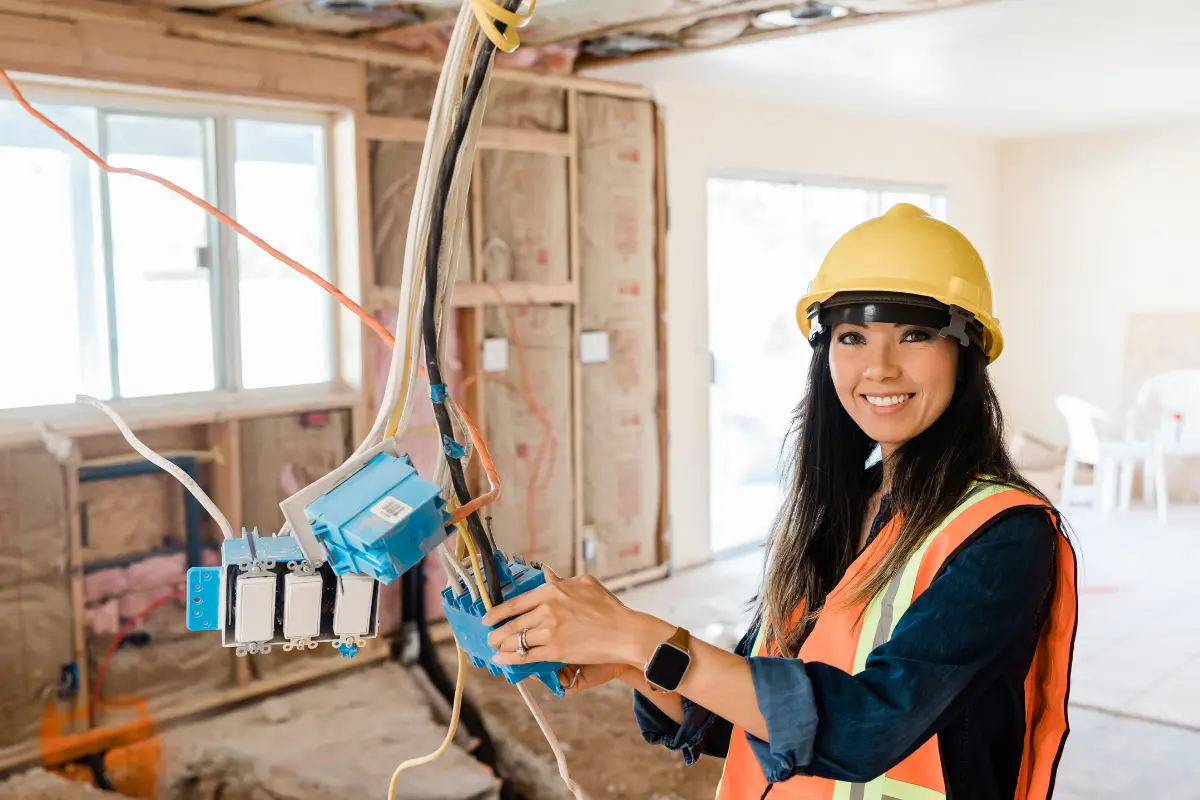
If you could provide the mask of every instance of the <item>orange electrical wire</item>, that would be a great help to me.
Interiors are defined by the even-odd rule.
[[[272,256],[316,283],[336,298],[342,305],[355,314],[385,342],[389,348],[394,347],[395,341],[391,333],[377,320],[330,282],[272,246],[208,202],[171,182],[159,176],[132,168],[111,166],[91,150],[59,126],[32,107],[5,71],[0,68],[0,76],[17,102],[29,113],[75,147],[102,170],[109,173],[133,175],[157,183],[189,200],[246,238]]]
[[[5,70],[0,69],[0,76],[18,104],[32,116],[72,145],[104,172],[115,174],[125,174],[143,178],[163,186],[190,201],[246,238],[273,257],[310,279],[333,296],[344,306],[356,315],[383,340],[389,349],[395,349],[395,337],[375,318],[331,283],[269,244],[213,205],[162,177],[132,168],[112,166],[62,128],[34,108],[25,98]],[[496,500],[500,493],[500,483],[497,471],[479,431],[464,411],[463,418],[482,461],[490,484],[490,491],[457,510],[448,525],[452,524]],[[424,365],[418,365],[420,374],[425,375]]]
[[[462,416],[468,428],[473,444],[478,451],[488,479],[490,488],[487,493],[476,498],[456,510],[445,524],[447,528],[465,519],[470,515],[499,498],[501,490],[499,477],[485,442],[471,419],[463,409],[459,406],[458,411]]]

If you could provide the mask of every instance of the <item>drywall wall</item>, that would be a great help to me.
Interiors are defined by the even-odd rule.
[[[1007,353],[997,365],[1005,377],[1005,403],[1013,423],[1041,439],[1065,445],[1067,432],[1052,403],[1058,393],[1071,393],[1118,413],[1133,397],[1148,360],[1165,369],[1161,354],[1173,333],[1160,327],[1147,329],[1137,321],[1155,313],[1181,320],[1174,335],[1188,337],[1187,319],[1200,315],[1200,273],[1193,263],[1200,246],[1200,227],[1196,224],[1194,188],[1200,181],[1200,124],[1005,142],[1000,151],[998,289],[1007,300],[1000,316],[1007,336]],[[1181,339],[1169,346],[1194,359],[1194,340]],[[1182,361],[1173,366],[1196,366]]]
[[[703,85],[654,84],[653,64],[600,72],[596,75],[649,84],[665,118],[669,221],[666,276],[669,448],[669,489],[671,559],[677,569],[710,559],[708,416],[709,357],[707,307],[706,182],[709,177],[756,177],[786,180],[852,180],[940,186],[947,194],[949,219],[971,238],[989,262],[996,252],[996,191],[998,146],[995,140],[896,127],[866,120],[839,118],[714,95]]]

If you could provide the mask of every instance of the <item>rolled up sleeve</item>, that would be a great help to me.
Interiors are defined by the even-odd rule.
[[[682,724],[677,724],[641,693],[634,691],[634,714],[644,739],[649,744],[663,746],[672,751],[682,752],[686,766],[692,766],[704,752],[704,739],[718,718],[715,714],[686,699],[682,699],[684,718]]]
[[[812,685],[804,662],[794,658],[768,657],[753,657],[748,660],[759,709],[767,725],[768,741],[763,741],[747,733],[747,740],[766,778],[773,783],[781,781],[800,773],[811,762],[818,721]]]

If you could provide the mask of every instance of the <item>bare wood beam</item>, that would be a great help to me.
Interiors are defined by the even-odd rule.
[[[505,305],[576,305],[579,301],[579,290],[577,285],[569,283],[559,284],[549,284],[514,282],[499,283],[460,283],[455,286],[451,299],[452,307],[459,308]],[[400,291],[395,287],[374,287],[368,295],[371,307],[376,309],[398,305]]]
[[[556,133],[527,129],[484,126],[479,131],[478,148],[567,156],[571,155],[571,135],[564,133]],[[391,117],[379,115],[365,115],[360,120],[362,134],[367,140],[421,143],[425,141],[428,122],[422,119]]]
[[[357,41],[377,42],[382,41],[386,42],[397,34],[414,34],[422,31],[453,27],[454,18],[443,18],[413,23],[396,23],[353,34],[352,38]]]
[[[243,19],[260,15],[265,12],[290,5],[298,5],[306,0],[259,0],[247,4],[226,8],[216,13],[218,17],[230,19]]]

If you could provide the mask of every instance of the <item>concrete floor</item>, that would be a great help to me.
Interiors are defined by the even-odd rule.
[[[1062,765],[1056,799],[1078,800],[1097,798],[1200,798],[1200,648],[1200,582],[1194,577],[1200,560],[1200,508],[1173,507],[1167,525],[1159,525],[1150,511],[1115,512],[1106,522],[1089,510],[1073,510],[1068,516],[1080,557],[1080,618],[1072,683],[1072,731]],[[623,594],[625,603],[685,626],[706,640],[732,648],[751,619],[747,606],[759,582],[763,553],[760,548]]]

